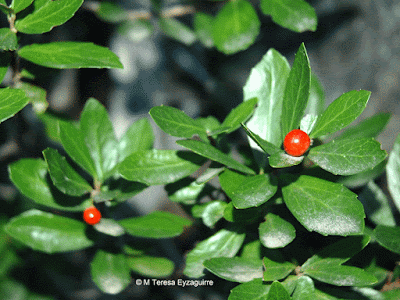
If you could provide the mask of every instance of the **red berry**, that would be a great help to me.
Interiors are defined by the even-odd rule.
[[[95,207],[90,207],[86,209],[85,210],[83,214],[83,218],[86,223],[90,225],[94,225],[100,222],[101,216],[102,218],[100,211]]]
[[[292,156],[302,156],[308,149],[310,145],[310,139],[307,133],[299,129],[296,129],[291,131],[286,135],[283,143],[284,149],[286,153]]]

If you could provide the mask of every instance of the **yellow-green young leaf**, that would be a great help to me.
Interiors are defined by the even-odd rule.
[[[194,21],[194,29],[196,34],[200,41],[205,47],[209,48],[213,47],[214,43],[212,35],[212,29],[213,17],[210,15],[200,12],[199,12],[195,14]]]
[[[13,116],[28,104],[29,100],[26,96],[24,91],[17,89],[12,89],[6,88],[4,89],[0,89],[0,122],[2,122]]]
[[[99,289],[105,293],[114,295],[119,293],[127,287],[131,281],[130,270],[128,265],[126,256],[121,253],[117,254],[109,252],[102,250],[97,250],[92,262],[91,263],[91,275],[93,280]]]
[[[14,13],[17,13],[23,10],[29,6],[34,0],[13,0],[10,6],[11,9],[13,9]]]
[[[284,247],[293,241],[296,236],[296,232],[294,226],[290,223],[276,215],[269,212],[265,218],[265,222],[261,223],[259,227],[259,234],[260,240],[263,245],[268,248],[280,248]]]
[[[18,31],[29,34],[39,34],[47,32],[51,30],[55,26],[61,25],[66,22],[73,17],[75,13],[80,7],[83,3],[83,0],[59,0],[55,1],[51,1],[43,2],[42,5],[34,5],[34,9],[32,13],[26,16],[21,19],[16,21],[15,26]]]
[[[162,18],[159,20],[160,26],[161,28],[166,35],[188,46],[192,45],[196,40],[197,39],[195,33],[188,27],[179,21],[173,18]]]
[[[46,67],[60,69],[83,68],[123,68],[123,66],[116,55],[107,48],[87,42],[51,42],[53,43],[41,44],[32,44],[21,48],[18,52],[19,56],[36,64]]]
[[[168,259],[163,257],[143,256],[138,256],[134,257],[128,257],[128,263],[131,270],[143,276],[148,277],[160,278],[169,276],[173,273],[174,269],[174,263]]]
[[[18,42],[17,38],[16,33],[12,32],[9,28],[0,28],[0,49],[4,51],[9,51],[16,50],[18,47]]]
[[[11,219],[5,227],[6,232],[12,237],[33,249],[45,252],[49,254],[70,251],[79,250],[92,246],[94,242],[86,237],[86,226],[83,222],[41,211],[33,209],[21,214]]]
[[[214,19],[212,31],[214,43],[218,50],[226,54],[233,54],[246,49],[254,42],[259,33],[260,27],[260,22],[256,12],[252,5],[247,0],[238,0],[236,1],[230,1],[225,4]]]
[[[231,290],[228,300],[265,300],[267,296],[270,289],[270,285],[264,283],[261,277],[245,283],[238,285]]]
[[[274,281],[271,285],[266,300],[290,300],[291,298],[289,294],[285,288],[280,282],[276,281]]]
[[[398,254],[400,254],[400,228],[398,227],[386,226],[382,225],[378,225],[375,229],[374,232],[374,236],[378,243],[387,249],[394,252]]]

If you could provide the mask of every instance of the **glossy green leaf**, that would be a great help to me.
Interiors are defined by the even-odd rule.
[[[265,211],[266,210],[255,207],[244,209],[236,209],[231,201],[226,206],[224,212],[224,218],[228,221],[233,223],[246,225],[249,224],[256,222],[264,213],[265,215]]]
[[[315,294],[314,296],[315,289],[313,281],[310,277],[306,276],[303,276],[299,277],[296,283],[296,287],[292,296],[292,300],[314,300],[315,298]]]
[[[282,140],[288,132],[299,127],[301,119],[302,119],[308,102],[310,90],[311,72],[310,64],[304,43],[302,43],[295,56],[294,62],[289,74],[286,84],[282,106]]]
[[[6,232],[12,237],[33,249],[45,252],[50,254],[54,253],[79,250],[89,247],[93,245],[93,241],[88,239],[85,233],[86,229],[86,224],[72,219],[33,209],[12,218],[5,228]]]
[[[0,28],[0,50],[7,51],[12,51],[17,49],[18,47],[18,42],[17,38],[16,33],[12,32],[9,28]]]
[[[119,293],[127,287],[131,281],[130,270],[127,262],[127,258],[122,254],[115,254],[98,249],[91,263],[91,275],[93,280],[99,289],[105,293],[114,295]]]
[[[198,243],[194,249],[190,251],[187,255],[186,261],[186,265],[184,270],[184,274],[189,277],[198,278],[204,275],[203,271],[204,269],[203,262],[208,259],[216,257],[231,257],[235,256],[241,247],[246,234],[238,232],[225,229],[222,229],[210,237]]]
[[[231,199],[234,206],[239,209],[243,209],[253,207],[257,207],[264,203],[274,196],[278,188],[276,178],[271,176],[268,174],[263,174],[252,176],[245,176],[229,170],[225,170],[219,177],[220,182],[223,189]]]
[[[354,121],[363,111],[365,108],[369,99],[371,92],[362,90],[359,91],[353,90],[342,95],[330,104],[326,110],[320,115],[314,128],[310,135],[311,138],[319,137],[328,134],[335,132],[344,128]]]
[[[177,20],[173,18],[163,18],[159,19],[160,27],[165,34],[170,37],[188,46],[192,45],[196,40],[197,38],[195,34],[192,30],[192,29],[188,27],[184,24]]]
[[[95,12],[97,16],[98,17],[102,20],[108,22],[114,23],[118,23],[126,20],[128,16],[127,11],[125,10],[119,5],[115,3],[107,1],[101,1],[103,2],[99,2],[99,6]]]
[[[340,235],[344,236],[351,235],[362,234],[364,229],[364,212],[362,204],[357,200],[357,195],[346,188],[342,185],[334,183],[314,177],[303,175],[290,184],[283,187],[282,190],[284,201],[288,208],[300,223],[309,231],[315,231],[323,235]]]
[[[148,187],[147,185],[138,182],[134,182],[128,181],[122,178],[117,178],[119,179],[113,179],[109,184],[107,187],[110,190],[104,190],[105,193],[109,192],[113,194],[111,198],[120,202],[127,200],[139,193]],[[94,199],[96,202],[96,197]]]
[[[203,265],[209,271],[215,275],[226,280],[236,282],[247,282],[252,280],[255,278],[262,278],[263,273],[261,260],[257,260],[239,257],[216,257],[205,261]]]
[[[174,263],[170,260],[166,258],[161,257],[145,256],[138,256],[134,257],[128,257],[128,264],[131,270],[143,276],[150,277],[158,278],[167,277],[173,274],[174,268]]]
[[[389,156],[388,161],[386,168],[387,176],[388,188],[393,199],[395,205],[398,211],[400,211],[400,133],[396,139],[391,152]]]
[[[387,163],[387,158],[373,168],[353,175],[345,176],[340,177],[336,182],[339,183],[343,184],[347,187],[351,189],[355,188],[359,188],[365,186],[369,181],[374,180],[381,176],[383,174],[384,174]]]
[[[16,87],[19,89],[24,90],[26,95],[30,100],[31,104],[33,105],[34,111],[38,114],[43,114],[46,110],[48,108],[49,104],[47,100],[47,93],[44,89],[29,83],[21,81],[17,83]]]
[[[298,165],[299,164],[303,161],[304,157],[304,156],[297,157],[286,154],[284,151],[280,151],[275,153],[269,157],[269,165],[274,168],[286,168],[292,166]]]
[[[61,191],[66,194],[74,196],[80,196],[90,192],[92,188],[72,167],[67,161],[66,158],[59,154],[57,150],[51,148],[47,148],[47,149],[43,151],[43,155],[47,164],[51,179],[54,185]]]
[[[116,165],[118,161],[118,153],[117,140],[114,133],[113,127],[108,115],[106,108],[93,98],[90,98],[86,103],[80,117],[80,130],[95,165],[96,173],[96,178],[101,182],[109,176],[112,170]]]
[[[192,213],[193,217],[200,218],[202,218],[204,225],[205,225],[211,228],[224,216],[224,211],[226,207],[226,202],[219,201],[215,200],[216,201],[211,201],[207,203],[192,206]]]
[[[191,225],[191,221],[187,219],[167,212],[161,211],[155,211],[147,215],[139,217],[133,218],[124,219],[117,222],[126,229],[128,233],[134,236],[140,237],[151,238],[169,238],[174,237],[179,235],[183,232],[184,228]]]
[[[5,88],[0,90],[0,122],[2,122],[13,116],[22,109],[28,104],[29,100],[26,96],[24,91],[17,89],[13,89]]]
[[[67,119],[61,117],[46,110],[43,114],[39,114],[38,117],[44,124],[46,134],[48,138],[54,142],[60,143],[61,144],[60,132],[60,128],[59,124],[62,123],[69,123],[73,124],[78,122]]]
[[[317,25],[317,16],[315,11],[312,6],[303,0],[261,0],[261,9],[263,13],[267,15],[271,15],[273,21],[281,26],[296,32],[312,31],[316,31]]]
[[[84,201],[79,198],[73,198],[63,194],[51,186],[51,182],[47,176],[48,171],[46,162],[40,159],[22,159],[13,163],[8,166],[10,179],[22,194],[36,202],[38,204],[58,209],[70,211],[82,211],[88,203],[88,200]]]
[[[119,237],[125,234],[125,231],[123,227],[113,219],[107,218],[102,217],[99,223],[98,223],[93,226],[97,232],[100,232],[106,235],[112,236],[115,237]]]
[[[296,236],[296,232],[294,226],[290,223],[276,215],[269,212],[265,218],[265,222],[261,223],[259,227],[259,237],[261,242],[265,247],[270,248],[281,248],[286,246],[293,241]]]
[[[29,6],[35,0],[13,0],[11,3],[10,8],[12,8],[15,14],[23,10]]]
[[[198,183],[194,180],[189,178],[183,178],[183,179],[171,184],[165,186],[165,190],[166,190],[168,194],[168,198],[172,201],[177,202],[188,205],[195,204],[202,193],[205,187],[205,183]]]
[[[18,52],[19,56],[36,64],[46,67],[60,69],[83,68],[123,68],[123,66],[116,55],[107,48],[87,42],[51,42],[53,43],[41,44],[32,44],[21,48]],[[58,1],[53,1],[54,3],[61,2],[60,0]]]
[[[393,227],[389,226],[379,225],[374,229],[374,236],[380,245],[389,250],[398,254],[400,254],[400,227]]]
[[[128,157],[122,162],[119,165],[119,171],[123,178],[132,181],[137,181],[149,185],[158,185],[171,183],[190,175],[199,169],[203,160],[193,153],[171,150],[160,150],[154,149],[152,150],[146,150],[138,151]]]
[[[191,138],[192,136],[197,134],[201,136],[205,136],[206,132],[204,128],[194,120],[182,111],[176,108],[167,106],[158,106],[152,108],[149,113],[155,122],[162,130],[170,135],[177,137],[187,138]]]
[[[63,146],[65,150],[72,159],[92,176],[95,177],[97,176],[95,164],[88,148],[85,142],[84,137],[82,133],[78,127],[74,124],[65,122],[59,123],[60,133],[60,138]]]
[[[264,284],[262,280],[258,278],[245,283],[238,285],[231,290],[228,300],[266,300],[268,293],[270,289],[270,285]]]
[[[312,148],[308,154],[308,158],[323,169],[328,171],[336,175],[351,175],[372,169],[384,160],[387,155],[386,151],[381,149],[381,144],[372,138],[362,138],[357,140],[349,139],[334,140],[326,144]]]
[[[140,119],[132,124],[121,138],[120,137],[118,148],[119,155],[118,156],[120,162],[133,153],[140,150],[148,150],[152,149],[154,141],[154,136],[151,125],[148,119],[144,118]]]
[[[235,160],[228,155],[208,144],[204,142],[195,140],[177,140],[177,144],[186,148],[202,156],[222,164],[228,167],[247,174],[254,174],[255,172],[251,169]]]
[[[324,89],[321,83],[316,75],[312,72],[311,73],[310,93],[308,103],[306,110],[306,114],[310,114],[318,116],[322,113],[325,107],[325,96]]]
[[[263,139],[258,135],[253,132],[243,124],[242,125],[246,133],[251,139],[254,143],[255,143],[266,153],[270,155],[271,155],[275,154],[279,152],[283,152],[280,148],[269,142]]]
[[[47,1],[42,3],[44,4],[40,6],[36,6],[32,13],[19,20],[16,21],[15,26],[17,30],[23,33],[30,34],[39,34],[44,33],[50,31],[54,26],[58,26],[66,22],[73,17],[75,13],[80,7],[83,3],[83,0],[60,0],[56,1]]]
[[[274,281],[271,285],[266,300],[290,300],[291,298],[289,294],[285,288],[280,282],[276,281]]]
[[[274,261],[266,257],[264,257],[263,261],[264,269],[263,280],[266,281],[271,281],[278,280],[282,279],[286,277],[294,270],[296,266],[293,264],[289,262],[285,261],[279,262],[281,261]]]
[[[213,16],[201,12],[197,12],[194,17],[194,24],[193,24],[195,32],[197,36],[200,41],[205,47],[210,48],[214,46],[214,43],[212,33]]]
[[[225,132],[228,133],[232,132],[234,131],[240,127],[241,123],[243,123],[247,121],[247,120],[253,113],[258,100],[256,97],[242,103],[232,110],[224,120],[222,124],[221,123],[221,127],[226,127],[230,129]]]
[[[256,12],[252,5],[247,0],[238,0],[236,1],[230,1],[225,4],[214,19],[212,31],[214,43],[218,50],[226,54],[232,54],[248,48],[252,44],[253,44],[260,31],[260,22]]]

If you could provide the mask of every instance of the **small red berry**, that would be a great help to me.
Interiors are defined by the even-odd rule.
[[[94,225],[100,222],[101,216],[102,218],[100,211],[95,207],[88,207],[90,208],[86,208],[83,214],[83,218],[86,223],[90,225]]]
[[[285,136],[283,144],[285,152],[292,156],[302,156],[308,149],[310,145],[310,139],[307,133],[299,129],[296,129],[291,131]]]

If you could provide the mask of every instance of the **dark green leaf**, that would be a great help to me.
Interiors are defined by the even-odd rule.
[[[138,151],[128,157],[122,162],[119,165],[119,173],[126,179],[132,181],[137,181],[149,185],[158,185],[171,183],[190,175],[200,168],[202,162],[203,162],[201,158],[191,153],[181,151],[169,150],[160,150],[155,149],[151,150],[146,150]]]
[[[51,182],[47,175],[48,170],[46,162],[40,159],[23,159],[8,165],[10,178],[13,183],[23,195],[32,199],[38,204],[58,209],[70,211],[81,211],[85,208],[89,201],[90,200],[83,201],[83,199],[77,198],[72,198],[58,192],[55,188],[51,186]]]
[[[221,125],[221,127],[226,127],[230,129],[225,132],[229,133],[234,131],[240,127],[241,123],[243,123],[247,121],[247,120],[253,113],[258,100],[256,97],[242,103],[231,111],[225,119]]]
[[[226,206],[224,212],[224,217],[227,221],[238,224],[249,224],[253,223],[259,219],[264,213],[265,215],[265,210],[257,207],[255,207],[244,209],[236,209],[231,201]]]
[[[269,163],[271,167],[276,168],[284,168],[297,165],[301,163],[303,161],[304,157],[304,156],[297,157],[286,154],[284,151],[280,151],[275,153],[269,157]]]
[[[214,20],[212,16],[201,12],[199,12],[195,14],[194,21],[194,29],[197,36],[200,41],[205,47],[210,48],[214,46],[214,43],[212,35],[212,28],[213,20]]]
[[[280,282],[276,281],[274,281],[271,285],[266,300],[290,300],[291,298],[289,294],[285,288]]]
[[[26,16],[22,19],[16,21],[15,26],[18,31],[29,34],[39,34],[50,31],[54,26],[58,26],[66,22],[73,17],[75,13],[80,7],[83,3],[83,0],[60,0],[56,1],[49,1],[43,2],[43,5],[36,7],[32,13]]]
[[[270,248],[280,248],[284,247],[293,241],[296,236],[296,232],[294,226],[290,223],[276,215],[269,212],[265,218],[265,222],[260,224],[259,229],[259,237],[261,242],[265,247]]]
[[[225,170],[219,177],[220,182],[223,189],[231,199],[234,206],[239,209],[243,209],[253,207],[257,207],[269,200],[277,192],[277,181],[275,177],[272,177],[268,174],[263,174],[252,176],[245,176],[229,170]]]
[[[286,205],[299,222],[309,231],[315,231],[323,235],[340,235],[344,236],[351,235],[362,234],[364,229],[364,212],[362,204],[357,200],[357,195],[341,185],[317,178],[303,175],[299,177],[296,181],[282,188],[283,197]]]
[[[213,35],[214,43],[218,50],[226,54],[232,54],[248,48],[255,40],[259,33],[260,27],[260,22],[256,12],[252,5],[247,0],[239,0],[235,1],[231,1],[227,2],[214,19],[212,31]]]
[[[187,219],[167,212],[161,211],[155,211],[145,216],[133,218],[130,218],[119,221],[119,224],[125,228],[129,234],[140,237],[153,238],[167,238],[174,237],[179,235],[183,232],[184,228],[191,225],[191,221]]]
[[[18,47],[18,42],[17,38],[16,33],[12,32],[9,28],[0,28],[0,50],[7,51],[12,51],[17,49]]]
[[[90,98],[86,103],[80,117],[80,130],[95,165],[96,173],[96,178],[101,182],[109,176],[112,170],[116,165],[118,161],[118,153],[117,140],[115,136],[111,122],[108,117],[107,111],[103,105],[93,98]]]
[[[387,176],[388,188],[393,199],[393,201],[398,211],[400,211],[400,133],[396,139],[391,152],[389,156],[388,162],[386,168]]]
[[[127,19],[128,15],[126,11],[119,5],[111,2],[105,1],[101,2],[99,2],[99,6],[95,12],[98,17],[102,20],[107,22],[118,23],[123,21]]]
[[[194,120],[187,115],[182,111],[176,108],[167,106],[158,106],[152,108],[149,113],[157,125],[165,132],[175,137],[190,138],[194,135],[206,136],[206,132],[204,128]]]
[[[10,6],[10,8],[12,8],[15,14],[23,10],[29,6],[34,1],[32,0],[13,0]]]
[[[37,86],[33,85],[32,84],[21,81],[17,83],[16,87],[25,91],[26,95],[30,100],[36,113],[39,114],[43,114],[46,110],[49,104],[47,100],[47,95],[46,90],[43,89]]]
[[[263,273],[261,260],[244,258],[240,257],[216,257],[205,261],[204,266],[207,270],[219,277],[229,281],[238,282],[247,282],[252,280],[255,278],[262,278]]]
[[[312,148],[308,154],[308,158],[322,168],[336,175],[351,175],[372,169],[384,160],[387,155],[386,151],[381,149],[381,144],[372,138],[362,138],[357,140],[349,139],[334,140],[326,144]]]
[[[335,132],[344,128],[354,121],[363,111],[365,108],[369,99],[371,92],[362,90],[358,91],[354,90],[346,93],[341,96],[331,103],[325,111],[320,115],[314,128],[310,135],[311,138],[319,137],[327,134]]]
[[[263,279],[265,281],[271,281],[278,280],[282,279],[286,277],[294,270],[296,266],[293,264],[289,262],[285,261],[280,262],[271,260],[269,258],[265,257],[264,257],[263,261],[265,272],[264,270]]]
[[[313,281],[310,277],[306,276],[302,276],[298,278],[294,292],[292,296],[293,300],[312,300],[316,299],[314,294],[315,290]]]
[[[234,257],[241,247],[245,237],[245,234],[225,229],[221,229],[220,231],[208,238],[198,243],[195,248],[188,253],[186,260],[186,266],[184,272],[185,275],[189,277],[198,278],[204,275],[203,271],[204,269],[203,262],[208,259],[216,257]]]
[[[296,32],[303,32],[308,30],[312,31],[316,31],[317,25],[317,16],[315,11],[312,6],[305,1],[301,0],[261,0],[261,9],[263,13],[267,15],[271,15],[273,21],[281,26]]]
[[[9,277],[4,277],[0,283],[0,298],[3,300],[26,300],[28,296],[29,292],[28,287],[21,282],[13,279],[9,279]],[[49,299],[44,299],[47,300]]]
[[[257,278],[245,283],[239,285],[232,289],[229,296],[228,300],[266,300],[267,298],[268,293],[270,289],[270,285],[264,284],[262,280]]]
[[[210,202],[193,206],[192,211],[192,215],[197,218],[202,218],[204,225],[205,225],[211,228],[224,216],[224,211],[226,207],[226,202],[218,201],[212,201]]]
[[[19,56],[36,64],[46,67],[60,69],[83,68],[123,68],[123,66],[116,55],[107,48],[87,42],[51,42],[53,43],[41,44],[32,44],[21,48],[18,52]],[[59,0],[57,1],[51,1],[51,3],[62,2]]]
[[[188,27],[179,21],[173,18],[162,18],[158,21],[160,22],[160,26],[164,33],[168,36],[188,46],[192,45],[196,40],[196,36],[194,32]]]
[[[85,233],[86,225],[82,222],[33,209],[25,212],[16,217],[12,218],[5,228],[6,232],[11,236],[19,241],[35,250],[43,251],[50,254],[53,253],[80,250],[92,246],[94,242],[87,238]]]
[[[191,150],[196,153],[202,156],[227,166],[228,167],[247,174],[254,174],[255,172],[251,169],[235,160],[228,155],[208,144],[201,141],[193,140],[177,140],[177,144]]]
[[[56,149],[48,148],[43,151],[43,155],[46,161],[53,184],[60,190],[64,193],[74,196],[80,196],[90,192],[92,188],[71,166],[66,160],[66,158],[60,155]]]
[[[0,90],[0,122],[2,122],[13,116],[28,104],[29,100],[26,96],[24,91],[17,89],[13,89],[5,88]]]
[[[149,277],[153,277],[158,278],[171,276],[174,270],[174,263],[168,259],[163,257],[141,256],[135,257],[128,257],[128,264],[131,270],[143,276]]]
[[[98,249],[91,263],[91,275],[93,280],[100,290],[108,294],[118,294],[128,286],[131,281],[130,270],[125,255],[121,254],[115,254]]]
[[[398,254],[400,254],[400,227],[395,227],[380,225],[379,225],[375,228],[374,232],[374,236],[377,241],[381,245],[385,248]]]
[[[297,51],[293,65],[288,77],[285,89],[283,102],[282,105],[282,140],[286,135],[287,133],[294,129],[297,129],[304,114],[308,102],[310,90],[311,74],[310,64],[304,43],[303,42]]]
[[[251,139],[253,141],[266,153],[270,155],[272,155],[279,152],[283,152],[280,148],[269,142],[268,142],[260,137],[260,136],[256,134],[249,129],[243,124],[242,125],[242,126],[246,132],[246,133]]]

